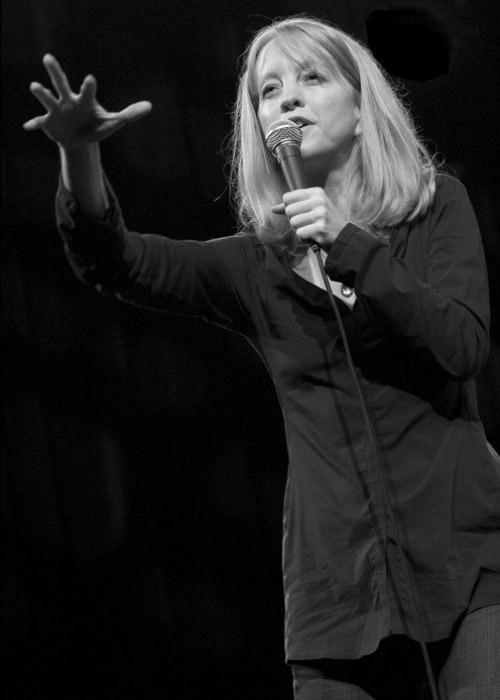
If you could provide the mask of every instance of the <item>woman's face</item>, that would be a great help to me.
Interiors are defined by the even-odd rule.
[[[303,135],[301,153],[306,171],[326,176],[333,170],[340,169],[345,166],[351,154],[355,138],[360,132],[359,119],[360,115],[352,88],[335,78],[325,65],[316,62],[300,66],[285,56],[273,41],[263,48],[257,61],[256,72],[259,93],[258,118],[264,134],[274,121],[280,119],[290,119],[300,126]]]

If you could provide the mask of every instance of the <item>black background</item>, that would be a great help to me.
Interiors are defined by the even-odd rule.
[[[225,179],[223,147],[235,94],[238,58],[252,33],[274,17],[305,11],[326,18],[370,44],[389,71],[403,79],[414,114],[424,134],[466,183],[480,223],[489,267],[493,311],[491,359],[478,380],[480,408],[488,438],[499,450],[499,305],[498,24],[496,0],[380,4],[368,0],[325,2],[158,0],[2,0],[2,159],[3,515],[2,618],[4,698],[190,698],[290,699],[292,682],[283,661],[280,538],[286,455],[282,423],[272,384],[256,355],[242,338],[195,320],[172,317],[128,307],[79,283],[67,265],[54,223],[53,201],[58,175],[57,148],[40,133],[24,133],[22,123],[42,110],[27,89],[31,80],[48,81],[40,59],[49,50],[61,61],[75,90],[89,71],[97,76],[99,100],[111,111],[143,98],[154,102],[152,114],[107,140],[102,149],[105,169],[119,195],[129,227],[179,238],[206,239],[235,231]]]

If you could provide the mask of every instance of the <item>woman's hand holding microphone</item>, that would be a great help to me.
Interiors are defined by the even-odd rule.
[[[315,241],[322,249],[327,249],[335,240],[340,232],[348,222],[333,203],[323,188],[318,187],[294,190],[283,194],[283,203],[270,208],[276,214],[285,214],[288,218],[292,227],[299,238],[304,241]]]

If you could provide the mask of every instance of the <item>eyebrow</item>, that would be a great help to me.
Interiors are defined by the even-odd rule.
[[[317,68],[320,62],[311,60],[310,59],[302,61],[294,60],[290,59],[297,71],[298,72],[311,69],[312,68]],[[257,79],[260,83],[271,78],[280,78],[280,70],[270,70],[261,75],[257,75]]]
[[[272,71],[268,71],[262,75],[261,76],[257,76],[257,81],[259,85],[263,84],[265,82],[270,79],[275,78],[279,79],[280,75],[279,71],[274,70]]]

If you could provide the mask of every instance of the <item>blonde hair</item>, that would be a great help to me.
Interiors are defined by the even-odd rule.
[[[286,187],[275,160],[266,147],[257,114],[259,100],[255,65],[263,48],[273,40],[290,60],[301,65],[314,59],[326,65],[336,78],[351,86],[360,112],[361,134],[355,138],[354,152],[355,171],[351,175],[351,221],[374,233],[425,213],[434,196],[436,169],[433,159],[420,139],[411,117],[401,98],[368,49],[349,35],[327,22],[303,15],[273,21],[256,34],[244,53],[237,98],[233,112],[233,131],[231,143],[230,174],[234,202],[241,226],[252,230],[263,241],[290,248],[296,248],[295,237],[285,217],[274,215],[270,210],[271,206],[280,202]]]

